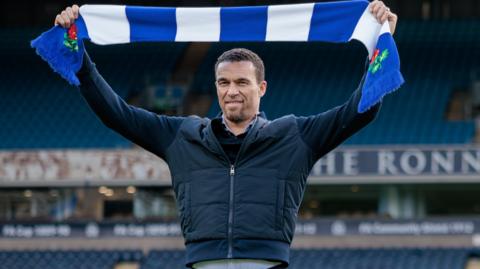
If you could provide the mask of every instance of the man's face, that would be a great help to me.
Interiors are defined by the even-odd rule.
[[[237,123],[249,120],[259,111],[260,98],[265,94],[266,88],[266,81],[257,82],[256,71],[252,62],[248,61],[239,61],[237,62],[222,62],[217,66],[216,75],[216,85],[218,100],[223,113],[228,120]]]

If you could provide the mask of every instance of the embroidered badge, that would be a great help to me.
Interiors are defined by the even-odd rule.
[[[63,44],[72,51],[78,52],[77,29],[77,28],[75,24],[73,24],[64,35],[64,40]]]
[[[368,71],[374,74],[382,67],[382,62],[387,58],[389,54],[388,49],[383,50],[380,54],[380,49],[376,49],[372,58],[370,62],[370,65]]]

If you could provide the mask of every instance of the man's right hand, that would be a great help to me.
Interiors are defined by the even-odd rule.
[[[73,5],[70,7],[68,7],[56,16],[54,24],[55,26],[58,25],[64,28],[68,28],[74,23],[75,19],[77,19],[79,15],[79,6],[77,5]]]

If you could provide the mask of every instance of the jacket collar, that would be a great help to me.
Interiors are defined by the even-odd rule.
[[[266,115],[264,111],[262,111],[258,113],[257,116],[263,118],[263,119],[267,119]],[[223,116],[223,112],[221,110],[215,117],[214,119],[219,118],[221,118]]]
[[[220,144],[213,131],[212,122],[217,121],[221,121],[222,113],[219,113],[216,117],[209,122],[207,128],[205,128],[204,139],[205,139],[209,149],[216,154],[223,157],[227,157],[223,150]],[[250,128],[244,142],[248,144],[243,147],[247,147],[252,141],[256,139],[258,134],[258,130],[265,126],[268,122],[268,121],[264,112],[260,112],[252,126],[248,128]],[[239,154],[243,154],[240,151]]]
[[[222,122],[222,128],[223,126],[224,130],[234,135],[234,133],[230,128],[227,123],[224,116],[222,114],[221,120],[222,118],[221,124]],[[243,133],[241,134],[247,133],[252,127],[255,124],[259,117],[258,114],[257,114],[253,120],[252,119],[246,128],[245,128]]]

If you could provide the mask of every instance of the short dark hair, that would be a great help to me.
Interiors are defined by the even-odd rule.
[[[264,64],[261,58],[257,54],[250,50],[243,48],[235,48],[230,50],[226,51],[219,56],[215,64],[215,72],[216,72],[219,64],[223,62],[234,62],[247,61],[252,62],[255,68],[257,82],[262,82],[265,78],[265,71]]]

